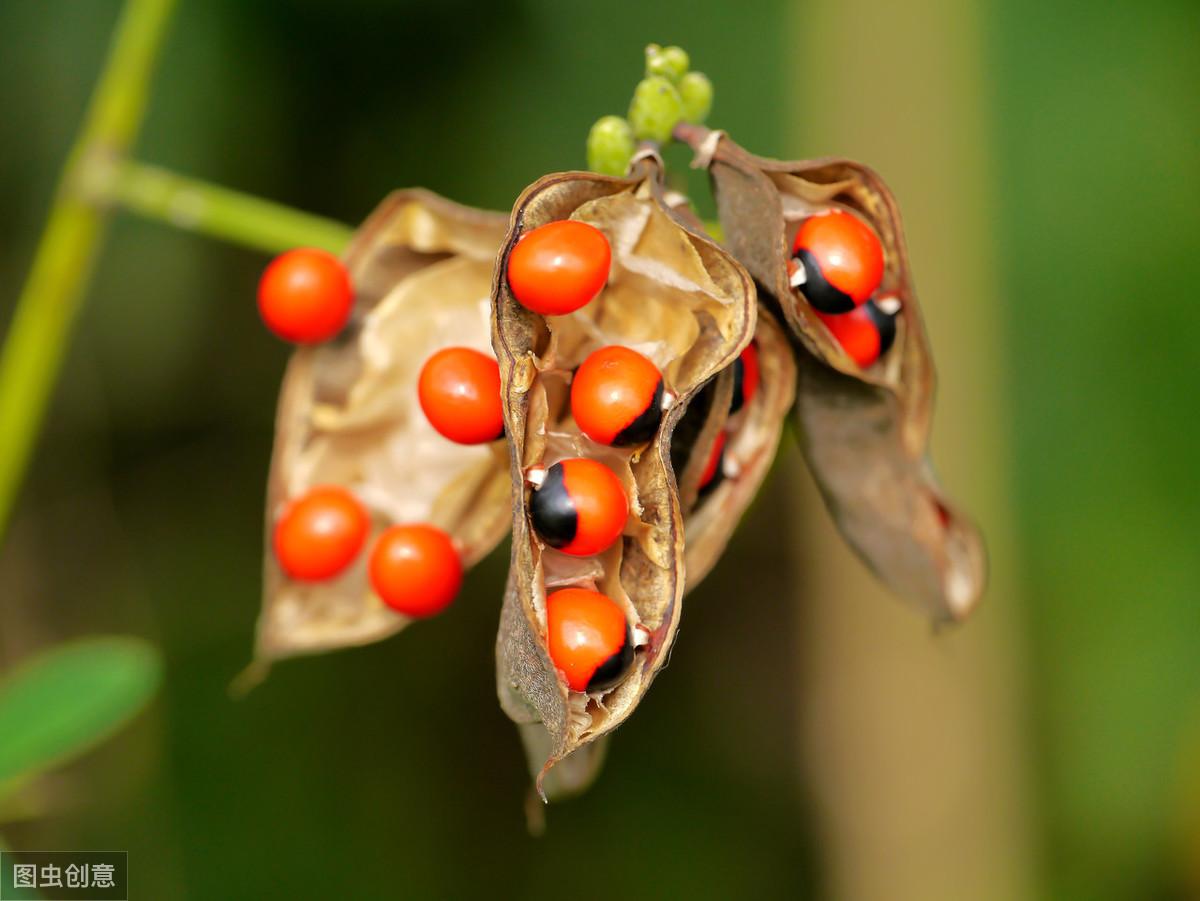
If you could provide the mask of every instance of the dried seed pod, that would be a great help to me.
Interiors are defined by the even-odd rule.
[[[775,456],[784,423],[795,396],[796,366],[792,350],[783,329],[770,313],[760,307],[758,312],[755,338],[761,375],[758,388],[748,403],[731,416],[729,402],[714,402],[717,415],[710,416],[710,423],[719,422],[719,428],[708,433],[712,437],[698,443],[687,472],[699,471],[695,465],[698,461],[707,464],[719,435],[726,435],[720,465],[725,469],[704,493],[686,515],[686,591],[694,589],[716,564],[746,510],[759,490]],[[732,387],[732,366],[726,373]]]
[[[391,194],[358,231],[344,257],[356,290],[354,313],[345,332],[328,344],[297,349],[290,362],[281,389],[267,499],[268,548],[274,521],[283,504],[314,486],[333,484],[349,489],[370,511],[372,524],[367,546],[348,569],[327,582],[297,582],[284,575],[272,554],[267,553],[263,606],[258,627],[257,656],[262,661],[376,641],[401,630],[410,620],[386,607],[371,590],[366,569],[370,545],[392,523],[431,523],[451,535],[468,567],[492,550],[508,530],[510,486],[504,444],[460,445],[439,436],[424,416],[418,402],[417,377],[426,358],[447,345],[467,345],[490,355],[490,291],[493,260],[507,229],[507,216],[465,208],[421,189]]]
[[[909,268],[898,210],[890,192],[874,171],[842,158],[787,163],[753,156],[719,133],[692,126],[680,126],[675,133],[697,150],[698,162],[709,167],[728,246],[784,316],[799,346],[796,415],[801,444],[828,507],[845,538],[885,583],[939,620],[961,620],[978,604],[986,578],[985,552],[977,528],[948,502],[932,474],[927,455],[935,375]],[[832,209],[851,211],[869,224],[882,243],[885,256],[884,276],[875,296],[898,308],[894,347],[868,370],[860,369],[819,320],[816,312],[790,281],[792,239],[804,218]]]
[[[592,558],[572,558],[543,545],[530,528],[527,491],[513,493],[513,557],[497,643],[498,692],[503,710],[524,729],[538,790],[579,790],[595,771],[595,765],[579,766],[580,775],[547,781],[552,766],[577,751],[566,771],[574,772],[575,761],[599,759],[586,745],[612,730],[632,712],[665,659],[675,633],[683,587],[683,523],[669,456],[671,435],[688,402],[713,375],[730,364],[751,337],[756,314],[754,285],[744,269],[706,236],[683,225],[664,203],[660,159],[646,155],[634,164],[632,177],[620,178],[573,172],[546,176],[525,191],[514,206],[510,229],[497,262],[493,291],[495,310],[493,342],[500,365],[513,480],[519,486],[527,474],[567,457],[589,457],[609,465],[627,488],[631,515],[622,538],[606,551]],[[546,223],[569,218],[585,222],[603,231],[613,249],[609,283],[595,300],[568,316],[545,318],[529,311],[513,297],[506,275],[510,253],[523,234]],[[650,442],[630,447],[609,447],[586,437],[571,419],[568,395],[572,371],[597,348],[609,345],[629,346],[649,358],[664,376],[668,406]],[[546,594],[565,587],[589,588],[607,595],[625,610],[640,644],[630,675],[612,689],[591,694],[572,692],[550,658],[547,643]],[[549,741],[532,741],[527,733],[544,728]]]

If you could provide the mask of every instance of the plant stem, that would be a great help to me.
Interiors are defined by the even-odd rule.
[[[675,125],[672,131],[672,136],[675,140],[685,144],[694,150],[699,146],[710,131],[706,126],[681,121]]]
[[[83,125],[63,167],[51,211],[0,356],[0,534],[2,538],[42,422],[105,223],[104,211],[89,201],[85,187],[92,167],[123,156],[135,137],[143,117],[150,78],[175,0],[129,0],[121,14],[104,70],[91,99]]]
[[[1037,897],[1041,842],[1029,788],[1031,686],[1026,683],[1025,603],[1006,463],[1012,459],[1003,367],[1006,312],[995,287],[994,216],[988,193],[995,118],[985,61],[992,2],[919,0],[897,5],[868,0],[816,0],[793,7],[784,37],[795,50],[782,83],[792,88],[783,105],[791,146],[820,141],[822,147],[852,149],[883,171],[906,204],[904,223],[937,361],[942,372],[933,442],[940,476],[987,527],[992,563],[988,598],[969,625],[931,640],[927,626],[901,609],[834,538],[810,486],[792,481],[811,503],[792,500],[796,531],[782,534],[798,551],[792,559],[795,708],[800,783],[812,787],[819,834],[827,851],[826,893],[846,901],[955,899],[990,901]],[[853,34],[857,53],[868,59],[891,53],[907,61],[881,77],[864,66],[847,66],[836,36]]]
[[[344,249],[352,234],[352,229],[336,221],[298,211],[276,203],[186,177],[135,161],[123,161],[104,182],[96,186],[99,198],[116,202],[132,212],[183,229],[218,238],[253,249],[275,254],[298,246],[319,247],[336,253]]]

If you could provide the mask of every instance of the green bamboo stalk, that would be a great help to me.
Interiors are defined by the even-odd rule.
[[[4,534],[40,428],[105,225],[106,213],[89,199],[88,183],[95,171],[124,156],[136,136],[144,114],[150,80],[175,0],[130,0],[123,8],[102,75],[94,92],[83,125],[61,173],[50,214],[0,356],[0,539]]]
[[[353,230],[341,223],[134,161],[124,161],[96,188],[101,198],[119,203],[124,208],[147,218],[162,221],[172,226],[217,238],[249,248],[275,254],[298,246],[317,247],[337,253],[345,248]]]
[[[899,5],[872,0],[812,0],[791,17],[794,75],[784,83],[802,88],[791,101],[793,135],[812,152],[860,157],[885,175],[900,201],[924,316],[941,377],[934,427],[934,460],[948,490],[984,527],[991,561],[990,585],[983,604],[968,622],[933,639],[926,623],[889,597],[830,531],[824,511],[809,513],[795,562],[795,577],[806,591],[797,609],[797,652],[806,681],[797,695],[804,779],[811,786],[826,865],[827,895],[846,901],[1002,900],[1036,897],[1026,744],[1019,579],[1006,463],[1008,435],[1000,350],[1004,337],[1002,305],[997,294],[989,191],[985,0],[915,0]],[[846,66],[842,35],[853,35],[856,55],[877,64]]]

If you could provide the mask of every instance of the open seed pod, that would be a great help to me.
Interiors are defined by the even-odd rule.
[[[611,468],[625,488],[630,512],[621,538],[594,557],[571,557],[547,545],[531,528],[528,490],[514,490],[512,563],[497,643],[498,694],[504,711],[527,732],[544,728],[548,742],[525,736],[538,791],[578,791],[595,772],[595,765],[580,765],[578,776],[556,782],[545,777],[558,762],[614,729],[632,712],[665,661],[675,633],[684,584],[682,516],[670,462],[670,438],[687,404],[707,381],[733,361],[752,336],[756,313],[754,284],[743,267],[704,234],[683,225],[662,201],[661,160],[644,156],[627,179],[576,172],[548,175],[529,187],[517,201],[495,271],[493,344],[499,361],[514,486],[522,486],[529,472],[569,457],[587,457]],[[519,240],[541,225],[568,218],[587,223],[602,231],[612,249],[608,283],[594,300],[569,315],[544,317],[527,310],[514,296],[508,279],[509,260]],[[622,344],[648,357],[661,372],[666,410],[651,437],[631,447],[609,446],[586,437],[572,417],[569,396],[574,370],[595,348]],[[546,594],[567,587],[591,588],[612,599],[643,638],[628,674],[614,686],[598,692],[572,691],[549,655]],[[600,755],[582,751],[585,758],[598,761]]]
[[[731,415],[729,401],[714,400],[715,415],[709,417],[709,424],[685,472],[690,476],[700,460],[699,476],[694,484],[695,503],[685,515],[686,535],[685,559],[687,592],[693,590],[713,568],[766,477],[776,453],[784,423],[795,396],[796,366],[789,341],[773,314],[759,308],[754,343],[758,368],[756,390],[748,391],[744,375],[737,389],[746,401]],[[732,390],[734,383],[732,367],[724,373]],[[710,429],[714,421],[720,424],[717,430]]]
[[[502,441],[466,446],[444,439],[427,421],[418,402],[417,378],[428,356],[446,346],[467,346],[490,355],[491,277],[494,258],[507,228],[507,217],[460,206],[421,189],[391,194],[358,231],[344,257],[356,290],[353,316],[344,333],[329,343],[295,350],[281,388],[266,507],[267,541],[264,599],[258,627],[257,656],[262,661],[377,641],[403,629],[411,620],[386,607],[372,591],[367,574],[367,559],[374,536],[393,523],[430,523],[448,532],[468,567],[490,552],[509,530],[509,461]],[[348,488],[367,508],[372,523],[367,543],[353,564],[330,581],[304,582],[288,579],[270,551],[273,523],[286,502],[321,484]]]
[[[827,505],[845,538],[885,583],[939,620],[960,620],[969,614],[980,598],[986,578],[985,552],[977,528],[945,498],[926,459],[935,376],[911,276],[898,210],[890,192],[873,170],[842,158],[787,163],[753,156],[721,134],[686,125],[676,132],[697,150],[699,161],[709,167],[728,248],[751,273],[768,301],[779,309],[797,341],[799,374],[795,409],[802,447]],[[835,209],[851,211],[869,224],[883,245],[884,273],[876,295],[895,308],[896,334],[892,348],[868,369],[860,368],[821,322],[800,288],[792,287],[791,247],[801,222],[812,215]]]

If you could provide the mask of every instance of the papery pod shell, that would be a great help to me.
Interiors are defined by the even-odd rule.
[[[795,413],[802,448],[826,503],[844,537],[884,583],[940,621],[964,619],[978,603],[986,581],[986,556],[978,529],[945,498],[926,456],[936,377],[911,278],[899,213],[889,189],[871,169],[843,158],[788,162],[755,157],[719,133],[687,126],[681,133],[709,167],[728,248],[749,270],[765,294],[781,312],[797,340],[799,373]],[[883,243],[887,263],[878,296],[894,296],[900,303],[895,344],[885,357],[864,372],[855,364],[824,327],[808,303],[795,298],[789,283],[788,261],[796,226],[808,214],[835,206],[851,209],[871,224]]]
[[[671,438],[671,461],[676,480],[681,509],[686,521],[699,499],[700,483],[712,448],[720,432],[724,429],[733,395],[735,377],[734,366],[730,365],[719,372],[694,394],[677,422]],[[690,229],[713,237],[695,211],[689,198],[678,191],[666,190],[662,195],[663,201],[674,215]]]
[[[742,517],[758,492],[774,460],[786,418],[794,400],[797,368],[787,336],[772,314],[760,307],[755,331],[761,380],[754,396],[735,416],[728,416],[729,398],[713,402],[719,415],[710,417],[710,422],[719,421],[719,429],[705,431],[707,440],[699,442],[692,461],[708,462],[718,431],[728,431],[724,454],[737,463],[738,472],[725,478],[703,497],[699,497],[685,517],[686,535],[685,559],[687,592],[693,590],[712,569],[723,553]]]
[[[647,156],[636,163],[628,179],[577,172],[548,175],[524,191],[513,209],[509,232],[497,261],[493,291],[495,310],[493,342],[500,368],[514,485],[523,485],[525,469],[553,456],[580,455],[602,459],[624,477],[633,513],[623,539],[598,557],[565,563],[530,532],[526,491],[514,491],[512,563],[497,643],[498,694],[504,711],[518,724],[543,724],[549,742],[525,741],[532,754],[537,787],[544,799],[548,773],[560,760],[609,732],[630,715],[666,658],[678,622],[683,585],[683,522],[669,456],[671,432],[699,387],[732,362],[751,337],[756,313],[754,284],[743,268],[707,236],[682,224],[662,200],[661,160]],[[575,433],[569,440],[546,423],[560,426],[566,374],[588,351],[603,344],[629,344],[654,359],[675,397],[653,440],[630,457],[628,450],[603,447]],[[545,590],[574,584],[594,587],[625,606],[630,620],[645,625],[650,635],[626,680],[603,696],[603,704],[571,691],[549,658],[545,637]],[[524,233],[551,221],[573,217],[592,223],[607,234],[614,253],[610,281],[600,297],[571,316],[546,319],[523,308],[510,293],[506,276],[509,253]],[[585,765],[563,790],[579,790],[596,769]],[[545,562],[557,571],[548,587],[544,582]]]
[[[415,381],[427,356],[447,345],[469,346],[490,354],[491,265],[507,229],[507,216],[463,207],[422,189],[391,193],[356,233],[343,257],[355,287],[355,307],[346,332],[326,344],[296,349],[288,366],[281,390],[266,506],[267,547],[263,606],[258,626],[257,657],[261,661],[373,642],[396,633],[412,621],[386,607],[370,589],[366,566],[372,543],[381,530],[396,522],[429,522],[446,530],[456,541],[468,568],[492,550],[508,531],[510,517],[508,463],[503,443],[473,446],[456,445],[434,431],[420,409]],[[273,523],[286,501],[319,484],[337,484],[352,489],[372,513],[371,535],[359,558],[346,572],[327,582],[301,583],[287,579],[270,552]]]

